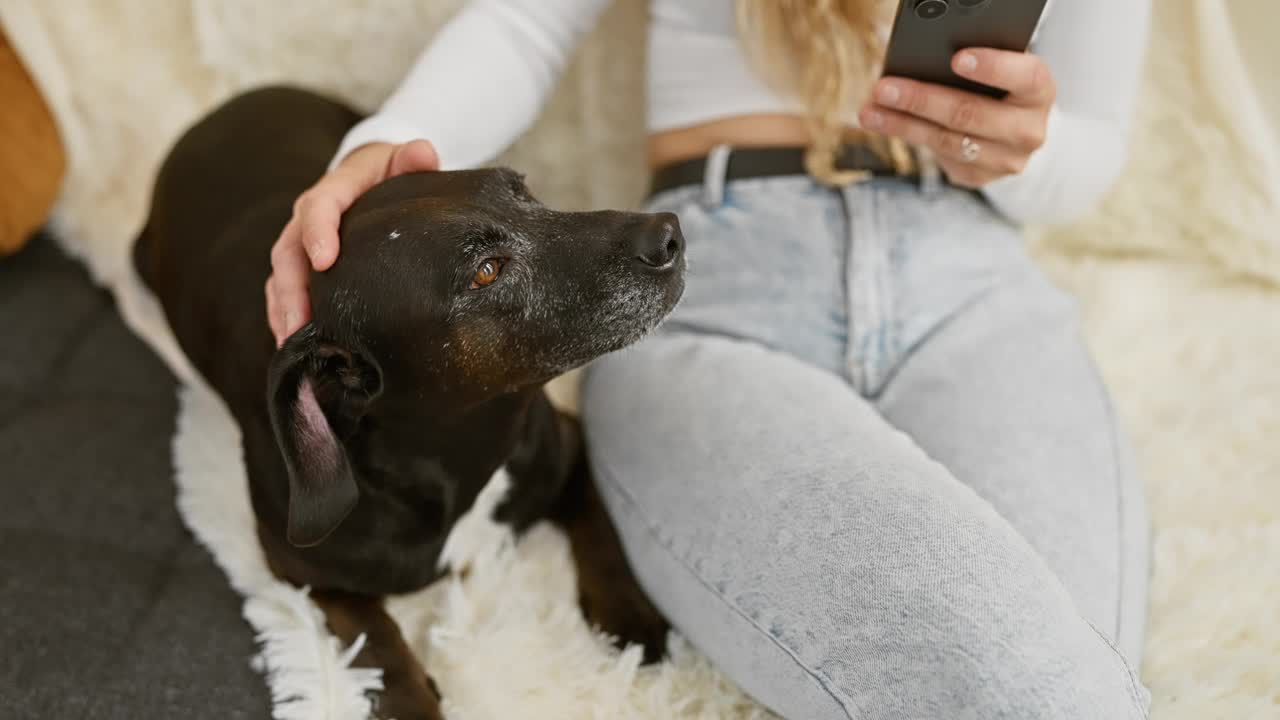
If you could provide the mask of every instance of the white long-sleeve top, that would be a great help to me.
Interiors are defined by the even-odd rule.
[[[358,146],[375,141],[402,142],[425,137],[436,146],[443,170],[475,167],[493,159],[534,123],[574,50],[611,0],[471,0],[442,28],[382,107],[347,133],[334,163]],[[994,206],[1016,222],[1048,224],[1070,220],[1091,210],[1109,190],[1124,163],[1130,121],[1140,79],[1151,0],[1051,0],[1031,47],[1050,67],[1059,89],[1049,120],[1046,139],[1022,173],[995,181],[982,189]],[[647,70],[647,127],[654,132],[747,113],[800,112],[796,99],[777,93],[754,74],[736,32],[732,0],[651,0]]]

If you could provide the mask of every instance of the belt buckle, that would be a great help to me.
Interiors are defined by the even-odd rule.
[[[910,177],[914,174],[921,192],[930,198],[938,193],[943,183],[941,171],[935,156],[927,147],[908,144],[899,138],[876,135],[868,138],[868,147],[872,149],[880,159],[893,167],[895,174],[901,177]]]
[[[841,159],[852,161],[854,167],[864,169],[878,165],[888,167],[897,177],[911,177],[917,173],[920,167],[912,148],[899,138],[880,135],[862,131],[854,136],[856,140],[847,142]],[[859,162],[855,155],[860,152],[872,154],[872,158]]]
[[[860,142],[852,142],[847,140],[841,144],[838,152],[832,162],[832,170],[836,172],[831,184],[840,187],[862,183],[871,180],[874,175],[867,167],[868,163],[862,161],[858,156],[860,151],[875,151],[864,140]]]

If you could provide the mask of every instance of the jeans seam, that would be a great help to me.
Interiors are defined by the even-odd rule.
[[[1107,395],[1102,377],[1095,368],[1092,373],[1102,388],[1101,393],[1102,397],[1101,401],[1109,424],[1109,438],[1113,459],[1113,477],[1116,490],[1117,528],[1116,560],[1117,564],[1116,630],[1117,642],[1122,636],[1124,594],[1126,585],[1124,563],[1125,524],[1123,477],[1118,434],[1121,428],[1113,404]],[[1131,696],[1144,718],[1149,718],[1149,710],[1143,708],[1136,669],[1132,667],[1116,644],[1104,636],[1096,627],[1089,623],[1094,632],[1101,637],[1120,662],[1127,674]]]
[[[1124,562],[1125,524],[1125,512],[1124,493],[1120,451],[1117,435],[1120,430],[1118,421],[1111,403],[1106,396],[1105,384],[1095,369],[1093,374],[1101,387],[1101,400],[1108,424],[1108,435],[1113,461],[1113,483],[1116,494],[1116,511],[1117,527],[1116,556],[1117,580],[1115,636],[1118,642],[1122,636],[1124,596],[1126,588]]]
[[[1117,583],[1115,636],[1119,641],[1123,620],[1123,601],[1125,589],[1124,553],[1125,527],[1123,477],[1118,436],[1120,429],[1119,421],[1107,393],[1103,379],[1090,359],[1092,373],[1100,388],[1101,401],[1108,424],[1108,435],[1112,458],[1113,482],[1116,492],[1117,530],[1116,553]],[[1149,710],[1144,708],[1139,688],[1141,683],[1136,670],[1130,664],[1116,644],[1103,633],[1091,622],[1085,619],[1086,624],[1105,644],[1120,663],[1127,677],[1130,697],[1144,719],[1150,717]]]
[[[993,278],[990,285],[977,291],[970,297],[958,305],[949,313],[940,318],[924,333],[899,353],[895,363],[887,369],[884,378],[877,388],[866,395],[868,401],[877,402],[882,398],[905,365],[928,341],[951,326],[957,319],[985,301],[994,293],[1004,287],[1008,283],[1017,281],[1010,275],[1001,274]]]
[[[606,480],[641,521],[646,531],[657,545],[661,548],[703,588],[787,655],[802,670],[816,682],[820,688],[832,698],[850,720],[854,720],[856,716],[850,709],[851,701],[837,693],[829,684],[829,679],[800,660],[796,653],[779,639],[761,626],[721,592],[712,586],[681,557],[662,536],[648,514],[623,485],[610,478]],[[610,475],[603,463],[595,462],[598,477],[606,478]]]
[[[1117,646],[1090,621],[1083,619],[1086,624],[1111,652],[1115,658],[1119,661],[1128,681],[1128,690],[1131,699],[1144,720],[1149,720],[1150,716],[1149,710],[1143,706],[1141,694],[1139,690],[1140,682],[1135,672]]]

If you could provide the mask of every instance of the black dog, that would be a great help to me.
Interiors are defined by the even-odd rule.
[[[264,288],[271,245],[290,216],[293,200],[322,174],[341,137],[360,117],[340,104],[300,90],[273,88],[238,96],[204,118],[179,140],[159,172],[148,222],[134,249],[139,273],[158,297],[186,355],[227,404],[239,424],[259,538],[273,572],[291,583],[311,586],[333,632],[348,641],[365,632],[367,643],[357,662],[383,668],[385,691],[378,700],[378,714],[403,720],[439,717],[438,694],[382,607],[380,596],[417,590],[438,578],[437,561],[451,528],[494,474],[505,468],[512,485],[494,517],[519,531],[550,515],[570,533],[587,616],[611,634],[647,642],[650,656],[661,651],[666,626],[635,584],[588,476],[576,425],[553,411],[541,388],[548,379],[637,340],[661,321],[683,293],[683,240],[675,216],[614,212],[568,213],[549,210],[530,196],[520,175],[505,169],[410,174],[385,181],[361,197],[341,220],[342,254],[331,270],[311,276],[312,321],[277,350],[265,322]]]

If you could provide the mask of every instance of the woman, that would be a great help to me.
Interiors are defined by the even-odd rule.
[[[1148,552],[1143,501],[1116,418],[1080,339],[1074,307],[1030,263],[1015,224],[1072,219],[1099,202],[1121,167],[1148,17],[1148,3],[1072,0],[1049,7],[1029,55],[976,48],[955,54],[956,73],[1010,91],[1002,101],[877,73],[892,4],[868,0],[653,0],[649,44],[649,145],[655,188],[647,207],[680,215],[691,263],[685,299],[659,334],[599,362],[585,373],[582,410],[595,470],[638,577],[674,625],[746,691],[786,718],[1140,718],[1149,699],[1136,676],[1143,631]],[[336,259],[339,214],[366,188],[399,172],[480,165],[494,157],[533,121],[579,38],[590,28],[607,0],[476,0],[445,26],[383,109],[350,131],[329,174],[302,196],[273,253],[274,274],[267,287],[271,327],[281,339],[307,321],[307,265],[323,271]]]

